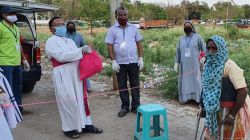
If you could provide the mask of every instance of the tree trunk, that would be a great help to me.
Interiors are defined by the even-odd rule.
[[[91,36],[93,33],[93,21],[91,19],[90,24]]]
[[[111,24],[114,24],[116,20],[115,15],[115,11],[117,8],[121,6],[121,4],[122,0],[110,0],[110,7],[111,17],[110,15],[111,19]]]
[[[74,14],[75,4],[75,0],[72,0],[71,13],[71,17],[69,18],[74,19]]]
[[[112,73],[113,83],[113,91],[117,91],[118,89],[118,84],[117,79],[116,72],[114,72]]]
[[[122,0],[110,0],[110,9],[111,17],[110,15],[111,19],[111,24],[114,24],[116,20],[115,15],[115,11],[117,8],[121,6],[121,4]],[[115,72],[112,73],[113,83],[113,91],[114,91],[118,90],[118,86],[116,74]]]

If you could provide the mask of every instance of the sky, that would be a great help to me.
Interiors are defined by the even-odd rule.
[[[174,4],[181,4],[179,3],[183,0],[139,0],[142,2],[157,3],[164,3],[168,4],[168,1],[171,5],[171,3]],[[250,0],[234,0],[235,4],[240,5],[249,4],[250,6]],[[207,3],[208,3],[209,6],[213,6],[211,5],[219,1],[228,1],[226,0],[200,0],[198,1],[203,1]],[[191,2],[197,1],[195,0],[187,0]],[[131,0],[134,1],[136,0]]]

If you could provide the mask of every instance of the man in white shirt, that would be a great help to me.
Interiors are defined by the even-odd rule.
[[[141,42],[143,38],[136,26],[132,25],[133,24],[128,23],[128,11],[123,7],[118,7],[115,12],[117,21],[108,31],[105,40],[106,44],[107,43],[109,55],[112,61],[112,68],[114,72],[116,72],[119,90],[120,97],[122,102],[121,109],[118,113],[118,117],[122,117],[126,115],[129,111],[131,105],[131,112],[137,113],[137,109],[140,105],[140,88],[139,71],[144,67],[143,58],[143,48]],[[129,93],[127,85],[127,81],[129,81],[131,90],[132,100],[130,105]]]

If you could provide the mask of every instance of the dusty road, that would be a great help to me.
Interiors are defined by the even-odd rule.
[[[67,140],[68,138],[64,136],[61,130],[61,125],[60,118],[57,106],[55,102],[55,99],[53,87],[50,75],[44,75],[35,88],[32,93],[24,95],[23,100],[24,104],[26,104],[25,109],[32,111],[34,113],[24,116],[24,121],[13,130],[13,133],[15,140]],[[89,100],[93,123],[100,128],[104,129],[104,133],[98,135],[92,134],[82,134],[80,140],[133,140],[133,133],[135,125],[135,119],[136,115],[132,113],[127,114],[125,117],[121,118],[117,117],[117,113],[120,107],[120,100],[118,95],[114,93],[110,95],[104,95],[104,93],[110,93],[112,81],[108,80],[104,81],[102,80],[93,81],[93,86],[94,92],[90,93],[90,96]],[[186,105],[179,105],[178,103],[171,101],[170,102],[153,95],[154,90],[142,90],[141,99],[142,104],[149,103],[158,103],[166,107],[168,111],[169,135],[169,140],[193,140],[196,121],[196,117],[197,107]],[[40,103],[38,104],[30,104],[31,103]]]

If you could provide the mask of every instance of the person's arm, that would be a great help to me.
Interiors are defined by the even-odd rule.
[[[137,41],[139,42],[136,42],[138,51],[138,55],[140,57],[138,58],[143,57],[143,49],[141,41]]]
[[[230,110],[229,114],[230,114],[235,117],[239,111],[242,106],[244,105],[247,94],[247,85],[245,81],[244,72],[233,60],[229,61],[230,66],[228,70],[228,74],[229,78],[234,86],[234,87],[236,90],[236,100],[235,104],[231,110]]]
[[[230,110],[226,117],[222,122],[222,124],[231,125],[233,125],[235,122],[236,116],[241,108],[242,108],[245,102],[245,100],[247,96],[247,88],[240,88],[242,89],[237,89],[236,92],[237,92],[235,105],[234,105],[232,109],[230,109]]]
[[[229,125],[233,125],[238,112],[242,108],[245,103],[245,100],[247,96],[247,85],[245,81],[244,75],[244,71],[233,61],[230,61],[228,60],[225,65],[224,72],[225,70],[225,75],[229,75],[228,76],[233,85],[236,90],[236,100],[234,105],[229,111],[229,112],[226,117],[225,120],[222,121],[223,124]]]
[[[25,60],[27,60],[25,56],[23,51],[22,46],[20,46],[21,54],[22,61]]]
[[[71,49],[60,47],[60,46],[57,40],[54,40],[54,38],[46,41],[45,46],[45,53],[50,57],[52,57],[57,60],[57,61],[62,63],[76,61],[81,60],[83,56],[83,48],[77,48],[75,44],[73,40],[68,40],[69,45],[73,45],[75,46],[74,48],[76,49]]]
[[[111,61],[115,60],[113,48],[113,44],[109,44],[108,42],[108,50],[109,56],[111,60]]]
[[[176,46],[176,52],[175,63],[178,63],[179,65],[180,61],[180,56],[181,58],[180,49],[180,41],[179,41]]]
[[[82,36],[79,32],[80,40],[80,47],[84,46],[85,45],[85,41],[83,35]]]
[[[139,30],[136,28],[135,40],[136,42],[138,54],[139,60],[141,58],[142,60],[143,54],[143,50],[142,43],[141,43],[143,39],[143,38]]]
[[[178,72],[179,68],[179,66],[181,59],[180,61],[181,56],[180,51],[180,40],[182,39],[180,39],[176,46],[176,54],[174,67],[174,71],[177,72]]]
[[[24,38],[23,40],[22,36],[20,36],[20,48],[21,54],[21,58],[22,62],[24,60],[26,60],[26,58],[24,54],[22,44],[24,42]]]
[[[242,89],[237,89],[236,92],[237,92],[235,105],[234,106],[230,111],[229,114],[230,114],[235,118],[237,114],[243,105],[244,105],[246,97],[247,97],[247,88],[240,88]]]
[[[111,61],[115,60],[114,51],[114,47],[115,39],[114,35],[115,36],[111,28],[113,27],[111,27],[108,31],[105,38],[105,43],[107,43],[107,48],[108,46],[107,50],[108,49],[109,56],[111,60]]]

